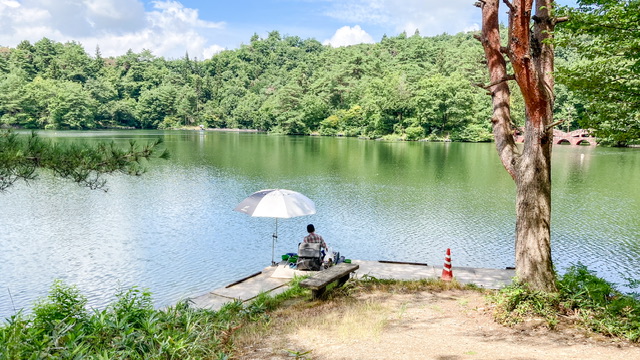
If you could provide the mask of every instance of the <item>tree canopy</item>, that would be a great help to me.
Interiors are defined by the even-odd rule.
[[[565,84],[580,105],[576,112],[580,112],[580,125],[595,130],[595,134],[604,142],[615,145],[626,145],[640,139],[640,0],[578,0],[576,8],[563,8],[559,11],[564,15],[568,16],[569,20],[561,25],[557,34],[558,45],[568,61],[559,64],[558,80]]]
[[[486,80],[482,51],[471,33],[422,37],[418,33],[411,35],[386,36],[378,43],[335,48],[323,45],[315,40],[283,35],[273,30],[265,39],[256,35],[238,49],[224,51],[204,61],[186,56],[169,61],[146,50],[139,53],[129,51],[121,56],[104,58],[97,48],[94,56],[87,55],[77,42],[59,43],[45,38],[32,44],[25,40],[14,48],[0,48],[0,123],[5,126],[35,129],[145,128],[150,129],[180,128],[201,125],[219,128],[248,128],[287,134],[317,134],[373,137],[394,136],[409,139],[422,139],[468,141],[491,141],[491,126],[485,121],[491,115],[491,103],[481,90],[469,86]],[[559,103],[558,110],[574,107],[573,97],[565,97],[570,104]],[[513,107],[522,108],[522,98],[513,97]],[[523,118],[514,117],[515,123],[523,123]]]
[[[107,128],[166,129],[204,125],[208,127],[254,129],[276,133],[357,136],[377,138],[388,136],[412,140],[492,141],[492,128],[485,120],[491,116],[492,104],[482,91],[469,84],[485,84],[487,78],[482,49],[475,41],[472,32],[424,37],[417,33],[383,37],[379,43],[333,48],[316,41],[273,31],[263,38],[256,35],[237,49],[223,51],[208,59],[201,60],[189,57],[167,60],[146,50],[105,58],[97,47],[92,57],[76,42],[60,43],[44,38],[34,43],[23,41],[14,48],[0,47],[0,126],[33,129],[84,129]],[[639,139],[637,87],[637,33],[633,20],[638,12],[638,1],[581,0],[577,9],[562,9],[573,18],[557,32],[556,65],[558,71],[554,117],[563,120],[562,130],[574,130],[581,127],[595,130],[597,135],[612,144],[625,145]],[[524,98],[515,92],[511,99],[511,108],[524,110]],[[511,119],[520,128],[525,122],[524,111],[514,111]]]

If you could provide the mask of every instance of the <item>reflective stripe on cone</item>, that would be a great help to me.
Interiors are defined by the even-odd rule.
[[[445,281],[451,281],[453,277],[453,274],[451,268],[451,253],[449,247],[446,252],[444,265],[442,273],[441,279]]]

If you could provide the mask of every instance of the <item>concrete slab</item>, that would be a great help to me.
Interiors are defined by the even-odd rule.
[[[233,301],[233,299],[218,296],[210,293],[193,298],[189,298],[190,305],[195,308],[205,309],[217,311],[225,304]]]
[[[474,268],[475,276],[473,283],[481,287],[492,289],[498,289],[508,285],[512,284],[513,278],[516,276],[515,269],[498,269],[478,268]],[[455,272],[454,275],[455,278]]]
[[[288,283],[289,279],[273,278],[269,276],[258,276],[228,288],[226,287],[214,290],[212,294],[219,296],[245,301],[253,298],[262,292],[267,292],[280,287]]]
[[[376,261],[352,260],[352,263],[360,265],[360,267],[356,273],[356,278],[361,278],[366,275],[381,279],[420,280],[418,279],[432,278],[436,277],[433,266],[425,265],[415,265],[399,263],[383,263]]]
[[[373,261],[353,260],[352,262],[360,265],[360,268],[355,275],[359,278],[367,275],[382,279],[415,280],[433,278],[440,278],[442,271],[442,266],[419,265],[402,263],[393,263]],[[512,279],[515,275],[515,270],[507,269],[496,269],[480,268],[458,267],[453,266],[452,271],[455,279],[464,284],[474,284],[480,287],[491,289],[497,289],[505,286],[511,284]]]
[[[288,266],[287,263],[281,263],[277,265],[275,270],[271,275],[272,278],[292,279],[297,276],[300,277],[311,275],[317,273],[317,271],[299,270],[294,269]]]
[[[254,298],[262,292],[268,292],[273,295],[283,292],[288,288],[287,283],[296,275],[309,275],[315,272],[299,271],[287,268],[283,263],[278,266],[270,266],[257,273],[206,294],[189,299],[194,307],[214,310],[218,309],[226,303],[237,300],[245,302]],[[367,275],[381,279],[415,280],[433,278],[439,278],[442,273],[442,267],[409,263],[400,263],[357,260],[351,262],[361,267],[355,272],[355,277],[361,278]],[[515,270],[460,267],[451,267],[455,279],[464,284],[474,284],[480,287],[491,289],[497,289],[510,284],[515,274]]]
[[[270,278],[277,267],[270,266],[257,273],[244,278],[224,287],[212,291],[212,292],[188,299],[193,307],[216,310],[226,303],[236,300],[245,302],[254,298],[262,292],[269,292],[273,294],[286,290],[286,285],[291,279],[275,278]],[[277,289],[281,290],[274,292]]]
[[[483,288],[492,289],[498,289],[511,284],[512,280],[515,276],[515,270],[511,269],[470,268],[469,267],[452,267],[453,277],[462,284],[473,284]],[[442,272],[442,267],[434,267],[434,270],[440,277]]]

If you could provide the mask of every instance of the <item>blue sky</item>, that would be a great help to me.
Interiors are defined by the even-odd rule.
[[[0,0],[0,45],[13,47],[23,40],[35,42],[44,37],[60,42],[79,41],[91,55],[98,45],[103,56],[123,55],[129,48],[138,53],[146,48],[156,55],[171,58],[183,57],[186,51],[193,58],[207,58],[224,49],[234,49],[247,42],[254,33],[264,38],[270,31],[277,30],[283,35],[296,35],[304,39],[311,38],[333,46],[342,46],[365,42],[377,42],[385,35],[394,36],[404,31],[412,35],[417,28],[425,36],[479,29],[480,10],[473,6],[474,0],[235,0]],[[560,4],[575,5],[575,0],[558,0]]]

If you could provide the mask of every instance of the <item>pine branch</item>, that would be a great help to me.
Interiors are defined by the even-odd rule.
[[[38,170],[49,170],[57,177],[71,180],[90,189],[101,189],[106,191],[106,184],[105,175],[119,173],[138,176],[143,174],[146,170],[141,161],[157,157],[166,160],[169,156],[165,148],[158,157],[157,153],[162,139],[139,146],[135,142],[131,142],[129,149],[122,149],[113,142],[109,143],[100,143],[95,146],[91,146],[83,143],[55,144],[43,140],[34,133],[27,137],[9,131],[0,133],[0,193],[12,186],[19,180],[27,182],[36,179]]]

